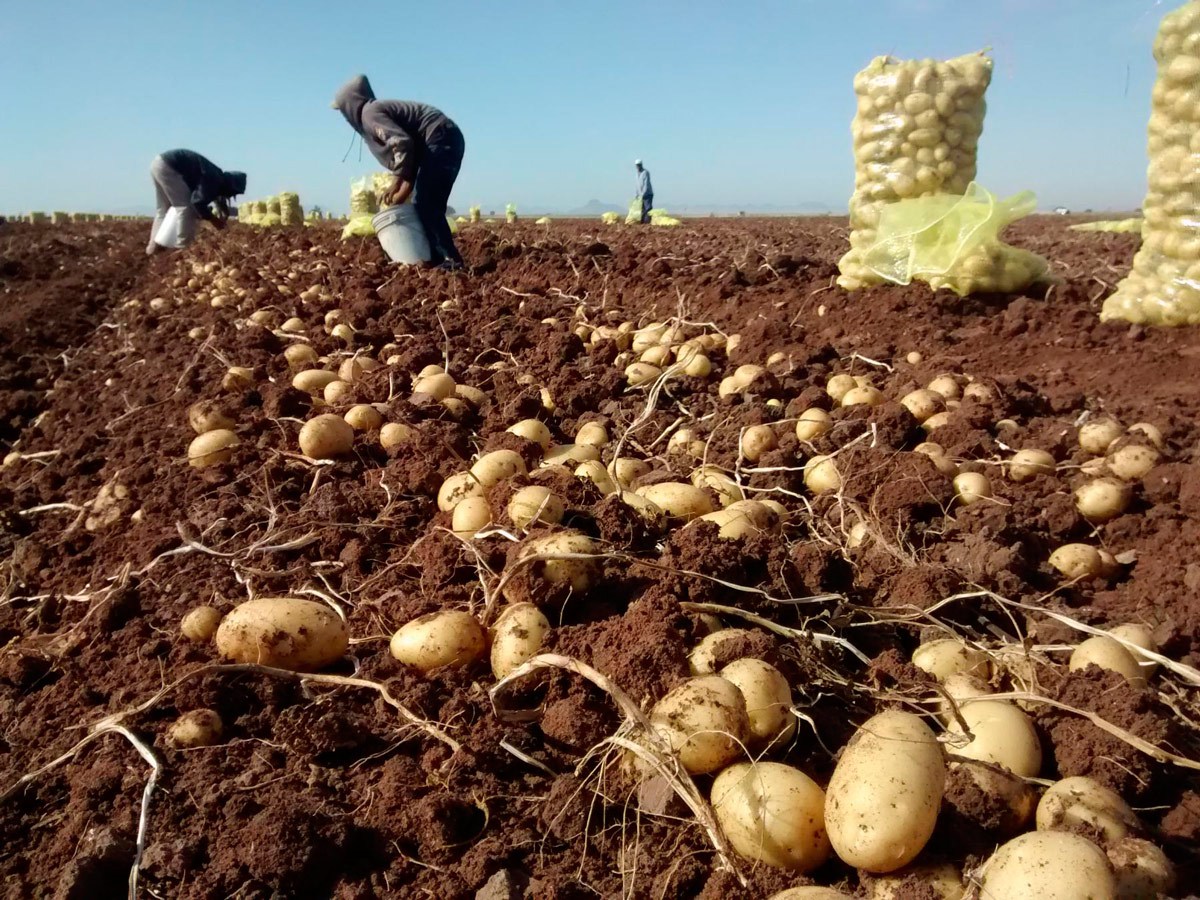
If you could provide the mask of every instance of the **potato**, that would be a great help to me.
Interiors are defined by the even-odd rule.
[[[953,674],[964,674],[986,679],[990,676],[990,664],[986,653],[954,638],[936,640],[920,645],[912,654],[912,663],[918,668],[930,674],[940,682]]]
[[[364,368],[358,359],[352,357],[344,360],[339,366],[337,370],[338,378],[343,381],[349,384],[357,381],[361,378]]]
[[[297,343],[289,346],[284,350],[283,354],[290,367],[297,368],[311,366],[317,362],[318,358],[317,352],[311,345],[303,343]]]
[[[643,460],[626,457],[620,457],[611,463],[611,473],[618,487],[628,490],[635,481],[649,473],[651,469],[650,464]]]
[[[970,382],[963,390],[962,396],[964,400],[970,399],[982,403],[990,403],[997,399],[997,394],[995,390],[992,386],[979,382]]]
[[[1164,440],[1161,431],[1155,426],[1149,423],[1137,423],[1129,427],[1129,433],[1142,435],[1157,449],[1161,451],[1164,446]]]
[[[721,651],[721,647],[725,642],[737,639],[746,639],[755,633],[747,629],[735,628],[723,628],[702,638],[689,654],[688,661],[690,672],[694,675],[704,675],[716,673],[716,658]]]
[[[1002,845],[986,862],[982,871],[981,892],[984,897],[1008,900],[1117,900],[1115,881],[1105,854],[1087,839],[1071,833],[1038,831],[1021,835]]]
[[[599,449],[590,445],[569,444],[553,447],[547,451],[541,465],[545,467],[557,465],[576,467],[583,462],[601,459]]]
[[[197,435],[216,430],[232,430],[235,423],[233,419],[219,403],[209,400],[192,403],[187,412],[189,424]]]
[[[772,499],[765,499],[758,501],[775,513],[780,527],[787,524],[790,518],[790,512],[779,501]]]
[[[501,614],[491,629],[491,645],[490,660],[493,673],[497,679],[502,679],[515,669],[538,654],[544,639],[551,627],[547,618],[534,604],[525,602],[508,606]]]
[[[1157,642],[1154,638],[1152,629],[1147,625],[1135,623],[1128,623],[1107,629],[1114,638],[1119,638],[1132,644],[1137,648],[1157,653],[1159,648]],[[1144,656],[1136,649],[1123,645],[1131,653],[1138,662],[1140,668],[1144,675],[1148,677],[1155,672],[1159,664],[1152,659]]]
[[[233,431],[226,429],[216,429],[200,434],[190,442],[187,452],[189,465],[195,468],[204,468],[225,463],[231,459],[233,448],[239,445],[238,437]]]
[[[582,592],[590,587],[599,571],[598,559],[565,558],[561,559],[552,558],[557,555],[576,554],[595,554],[599,551],[594,541],[586,535],[573,531],[563,531],[557,533],[526,541],[522,558],[533,556],[551,557],[533,564],[534,571],[546,582],[552,585],[569,587],[573,592]]]
[[[748,428],[743,431],[740,438],[740,449],[743,456],[751,462],[756,462],[765,454],[777,448],[778,443],[774,433],[768,425],[756,425]]]
[[[872,872],[887,873],[900,868],[915,859],[932,835],[941,803],[947,769],[941,747],[930,728],[917,715],[890,709],[869,719],[857,731],[842,752],[826,791],[825,823],[834,852],[847,864]]]
[[[965,892],[961,872],[955,865],[945,862],[927,862],[912,864],[890,874],[873,877],[870,883],[870,900],[899,900],[912,896],[912,884],[916,882],[922,892],[921,896],[943,900],[961,900]]]
[[[797,439],[801,441],[811,441],[831,430],[832,426],[832,420],[826,411],[815,407],[804,410],[797,421],[795,431]]]
[[[353,447],[354,429],[342,417],[332,414],[321,414],[306,422],[301,429],[299,436],[299,444],[302,453],[311,459],[331,459],[348,454]]]
[[[924,422],[932,416],[945,409],[945,399],[940,393],[927,389],[918,389],[908,393],[899,401],[913,416],[919,422]]]
[[[1117,890],[1116,895],[1120,900],[1156,900],[1159,896],[1170,896],[1177,882],[1173,865],[1161,849],[1147,840],[1128,836],[1108,845],[1107,856],[1114,870]]]
[[[744,500],[745,496],[742,488],[736,481],[717,466],[709,465],[703,465],[696,468],[691,475],[691,482],[695,487],[708,489],[715,493],[722,507],[727,507],[734,503]]]
[[[737,384],[733,376],[727,376],[720,381],[718,388],[718,397],[724,398],[736,395],[741,393],[741,389]]]
[[[470,468],[470,472],[485,489],[520,474],[525,474],[527,470],[524,460],[516,451],[501,449],[481,455]]]
[[[1159,463],[1161,455],[1154,447],[1137,444],[1128,444],[1113,451],[1107,458],[1107,467],[1112,474],[1125,481],[1137,481],[1142,479]]]
[[[338,380],[336,373],[321,369],[309,369],[297,373],[292,380],[292,386],[296,389],[314,395],[321,395],[327,386],[331,383]]]
[[[491,520],[490,507],[485,497],[467,497],[455,505],[451,513],[452,523],[451,527],[453,532],[461,537],[472,538],[489,524]]]
[[[1115,639],[1105,636],[1093,636],[1080,643],[1072,653],[1069,662],[1069,671],[1079,671],[1093,665],[1119,674],[1135,687],[1144,687],[1146,683],[1146,676],[1133,654]]]
[[[526,528],[535,523],[548,524],[556,524],[562,520],[565,509],[562,499],[547,488],[539,485],[531,485],[521,488],[512,495],[507,510],[510,519],[518,528]]]
[[[969,505],[992,497],[991,483],[985,474],[973,472],[963,472],[954,477],[953,482],[957,500],[964,505]]]
[[[1132,491],[1127,484],[1112,478],[1098,478],[1081,485],[1074,493],[1076,507],[1085,518],[1094,523],[1106,522],[1122,514],[1128,507],[1132,498]]]
[[[930,382],[927,389],[939,395],[945,400],[957,400],[962,398],[962,391],[958,379],[952,375],[945,374],[937,377]]]
[[[285,333],[294,334],[302,333],[306,330],[306,326],[303,320],[298,317],[291,317],[284,321],[279,330]]]
[[[953,478],[958,475],[958,465],[946,455],[944,448],[936,442],[924,442],[914,447],[913,452],[926,455],[943,475]]]
[[[624,373],[628,383],[632,387],[646,386],[653,383],[662,376],[662,370],[655,366],[644,362],[635,362],[625,368]]]
[[[380,444],[386,450],[391,450],[411,440],[415,433],[408,425],[401,423],[388,423],[381,426],[380,433]]]
[[[853,900],[853,896],[830,888],[815,886],[802,886],[785,890],[772,895],[768,900]]]
[[[446,374],[446,370],[441,365],[433,364],[429,364],[422,368],[417,375],[415,381],[419,381],[428,377]]]
[[[456,384],[454,398],[446,398],[446,400],[457,399],[462,401],[477,409],[481,407],[488,399],[488,395],[483,391],[469,385]]]
[[[702,353],[695,353],[686,357],[684,364],[683,371],[686,376],[705,378],[711,374],[712,369],[712,365],[708,356]]]
[[[355,431],[369,431],[379,428],[382,424],[382,416],[373,406],[366,404],[357,404],[349,409],[344,415],[344,419]]]
[[[991,763],[1002,767],[1021,777],[1036,777],[1041,769],[1042,751],[1038,736],[1028,715],[1013,703],[1001,700],[982,699],[965,701],[960,704],[959,715],[973,737],[965,746],[954,746],[949,750],[957,757]],[[956,717],[948,723],[948,730],[954,733],[963,734],[960,718]]]
[[[641,495],[631,491],[619,490],[617,495],[621,502],[636,512],[646,524],[651,531],[658,532],[665,531],[668,525],[668,518],[665,512],[654,503]]]
[[[872,386],[857,386],[847,391],[842,397],[840,402],[843,407],[862,405],[873,407],[880,405],[884,400],[882,392]]]
[[[786,743],[795,732],[797,723],[795,715],[791,711],[793,701],[791,688],[779,669],[759,659],[746,657],[734,661],[723,667],[718,674],[733,684],[743,694],[749,719],[749,740],[752,747],[759,748]]]
[[[251,663],[297,671],[315,671],[330,665],[342,657],[348,647],[348,632],[345,622],[334,610],[322,603],[291,597],[267,597],[244,601],[224,617],[216,633],[215,644],[221,656],[238,663]]]
[[[185,749],[212,746],[219,741],[223,733],[223,723],[219,714],[211,709],[198,709],[187,712],[177,719],[167,731],[167,740],[174,747]]]
[[[649,713],[651,723],[676,754],[686,771],[693,775],[714,772],[735,760],[742,752],[742,746],[749,734],[749,722],[744,699],[739,691],[732,683],[716,675],[707,675],[690,679],[671,691],[654,705]]]
[[[1081,449],[1094,456],[1100,456],[1106,453],[1109,446],[1123,435],[1124,430],[1118,421],[1110,418],[1102,418],[1086,422],[1080,427],[1078,438]]]
[[[853,376],[846,374],[838,374],[831,377],[827,382],[826,391],[833,401],[837,403],[841,403],[845,395],[850,391],[858,387],[858,385]]]
[[[767,370],[762,366],[750,364],[738,366],[732,374],[733,382],[739,391],[743,391],[752,386],[754,382],[762,376],[767,374]]]
[[[586,423],[579,428],[575,436],[575,445],[589,445],[599,448],[606,446],[609,442],[608,430],[602,423],[593,421]]]
[[[1061,830],[1072,831],[1081,825],[1098,831],[1106,841],[1115,841],[1140,828],[1138,817],[1118,794],[1091,778],[1083,776],[1074,776],[1057,781],[1046,790],[1036,808],[1036,826],[1039,831]]]
[[[804,483],[809,490],[817,494],[841,490],[842,482],[840,473],[833,458],[827,455],[817,455],[809,459],[804,466]]]
[[[945,426],[951,422],[952,418],[951,411],[947,410],[942,412],[936,413],[921,423],[921,427],[927,432],[931,432]]]
[[[1102,563],[1099,551],[1090,545],[1078,543],[1062,545],[1052,553],[1049,559],[1049,564],[1066,577],[1073,580],[1097,577],[1101,575]]]
[[[412,619],[395,632],[390,642],[390,653],[397,660],[423,673],[447,666],[460,667],[470,665],[482,656],[486,648],[486,636],[482,627],[472,614],[460,610],[442,610]]]
[[[660,508],[668,517],[686,522],[713,511],[714,507],[710,497],[704,490],[683,482],[664,482],[641,488],[636,492]]]
[[[592,460],[581,463],[574,471],[576,477],[592,482],[600,492],[606,496],[617,492],[618,488],[606,469],[599,461]]]
[[[1035,449],[1023,449],[1016,452],[1008,463],[1006,468],[1009,479],[1015,482],[1022,483],[1027,482],[1040,475],[1055,473],[1055,459],[1051,454],[1043,450]]]
[[[546,425],[537,419],[524,419],[509,427],[507,431],[539,444],[545,450],[549,449],[552,440],[550,431]]]
[[[692,522],[709,521],[719,526],[718,536],[723,539],[737,539],[748,535],[778,532],[780,522],[775,512],[761,502],[752,500],[736,501],[727,507],[699,517]]]
[[[464,500],[471,497],[483,497],[486,492],[485,488],[474,475],[469,472],[461,472],[450,476],[444,481],[439,489],[437,500],[439,509],[444,512],[452,512],[457,505]]]
[[[418,378],[413,387],[414,394],[423,394],[428,395],[440,401],[454,396],[456,385],[453,378],[443,372]]]
[[[184,637],[195,643],[205,643],[212,640],[222,619],[222,615],[219,610],[211,606],[198,606],[188,611],[181,620],[180,630]]]
[[[810,872],[823,864],[830,854],[830,844],[823,825],[825,795],[819,786],[799,769],[776,762],[743,763],[733,764],[722,771],[713,782],[711,797],[713,812],[734,850],[746,859],[802,873]]]
[[[1023,779],[1007,771],[982,762],[972,761],[962,761],[949,764],[952,771],[965,773],[979,790],[994,802],[989,811],[989,832],[1000,837],[1011,836],[1025,831],[1033,817],[1038,798],[1034,786]]]

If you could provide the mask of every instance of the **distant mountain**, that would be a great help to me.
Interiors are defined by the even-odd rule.
[[[588,217],[599,216],[606,212],[612,212],[623,213],[627,211],[627,207],[622,207],[616,204],[602,202],[596,199],[591,199],[584,205],[565,212],[563,215],[574,217]]]

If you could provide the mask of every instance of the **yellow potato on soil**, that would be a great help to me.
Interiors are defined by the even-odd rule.
[[[1049,564],[1069,579],[1097,577],[1102,574],[1103,566],[1100,552],[1094,547],[1080,543],[1065,544],[1053,551],[1049,559]]]
[[[1124,434],[1124,430],[1120,423],[1113,419],[1104,418],[1087,422],[1079,428],[1079,444],[1084,451],[1095,456],[1100,456],[1107,452],[1109,446],[1117,440]]]
[[[322,603],[291,597],[268,597],[244,601],[225,616],[217,630],[215,640],[217,649],[224,658],[240,663],[252,663],[296,671],[314,671],[326,667],[341,658],[348,646],[348,632],[345,622],[334,610]]]
[[[832,421],[828,413],[824,410],[813,407],[805,410],[801,413],[796,425],[795,433],[798,440],[803,441],[811,441],[832,429]]]
[[[597,461],[601,458],[599,448],[591,445],[582,444],[569,444],[553,447],[547,451],[541,464],[542,468],[554,465],[560,465],[574,468],[586,461]]]
[[[235,423],[233,419],[217,401],[205,400],[192,404],[187,412],[189,424],[198,436],[214,430],[232,430]]]
[[[222,613],[213,606],[197,606],[187,612],[181,620],[180,630],[184,637],[193,642],[200,643],[205,643],[212,640],[222,619]]]
[[[551,433],[547,426],[537,419],[524,419],[509,427],[507,431],[534,442],[540,444],[544,450],[550,449],[551,441]]]
[[[443,610],[419,617],[407,623],[394,633],[390,643],[390,652],[393,657],[403,663],[424,672],[447,666],[459,667],[469,665],[481,657],[486,649],[486,635],[478,620],[469,613],[459,610]]]
[[[741,452],[746,459],[752,462],[756,462],[765,454],[777,448],[778,442],[772,429],[766,425],[756,425],[748,428],[741,434]]]
[[[1098,830],[1106,841],[1115,841],[1140,828],[1138,817],[1120,795],[1091,778],[1084,776],[1073,776],[1056,782],[1048,788],[1037,805],[1036,814],[1036,826],[1039,831],[1069,831],[1081,826]]]
[[[167,730],[167,740],[173,746],[184,749],[211,746],[219,741],[223,732],[223,723],[219,714],[212,709],[198,709],[187,712],[177,719]]]
[[[443,373],[426,376],[418,379],[414,385],[413,393],[426,394],[438,400],[444,400],[450,397],[454,396],[456,385],[453,378]]]
[[[1074,494],[1077,509],[1088,521],[1100,523],[1106,522],[1122,514],[1128,507],[1132,498],[1132,492],[1129,486],[1123,482],[1113,478],[1097,478],[1078,487]]]
[[[797,721],[791,710],[793,700],[791,688],[783,674],[775,667],[758,658],[744,657],[728,664],[720,670],[719,675],[734,684],[743,694],[750,723],[750,741],[753,746],[761,747],[779,744],[788,741],[795,732]]]
[[[457,505],[469,497],[483,497],[486,490],[476,477],[469,472],[460,472],[450,476],[444,481],[439,489],[437,500],[439,509],[443,512],[452,512]]]
[[[841,475],[833,458],[826,455],[817,455],[808,460],[804,467],[804,484],[811,491],[818,494],[836,491],[840,489],[842,485]]]
[[[1128,444],[1111,452],[1107,459],[1108,470],[1118,478],[1127,481],[1136,481],[1142,479],[1160,462],[1161,454],[1154,447],[1137,444]]]
[[[493,673],[497,679],[502,679],[519,666],[538,654],[545,637],[551,627],[545,615],[533,603],[519,603],[507,607],[501,614],[491,630],[491,645],[490,660]]]
[[[722,771],[713,782],[711,797],[713,812],[736,853],[750,860],[803,873],[810,872],[822,865],[830,854],[830,843],[824,827],[824,793],[814,781],[798,769],[776,762],[742,763],[732,765]]]
[[[959,714],[973,738],[963,746],[954,746],[953,753],[958,757],[996,764],[1022,777],[1036,777],[1040,771],[1042,762],[1042,750],[1036,731],[1028,715],[1016,704],[1001,700],[979,699],[960,703]],[[947,724],[951,732],[962,733],[962,725],[956,717]]]
[[[326,387],[331,383],[339,380],[336,373],[321,369],[309,369],[297,373],[292,380],[292,386],[296,389],[314,395],[322,395]]]
[[[1160,848],[1145,839],[1128,836],[1106,846],[1107,855],[1114,870],[1118,900],[1156,900],[1161,896],[1170,896],[1176,885],[1176,876],[1173,864]]]
[[[311,459],[331,459],[348,454],[353,447],[354,429],[345,419],[334,414],[322,414],[308,421],[302,426],[299,436],[299,444],[302,453]]]
[[[187,453],[189,464],[195,468],[204,468],[228,462],[232,457],[233,448],[240,444],[237,436],[233,431],[226,429],[216,429],[199,435],[190,442]]]
[[[1068,668],[1072,671],[1079,671],[1093,665],[1119,674],[1136,687],[1144,687],[1146,682],[1145,673],[1130,650],[1111,637],[1098,635],[1089,638],[1080,643],[1071,654]]]
[[[344,416],[345,421],[356,431],[369,431],[382,427],[382,415],[372,406],[368,404],[357,404],[349,409]]]
[[[491,517],[490,508],[486,498],[481,497],[467,497],[455,505],[451,515],[452,519],[452,531],[461,537],[472,538],[490,523]]]
[[[687,522],[700,516],[714,511],[713,503],[705,491],[690,484],[679,482],[663,482],[639,489],[637,493],[656,505],[671,518]]]
[[[707,774],[721,769],[738,757],[749,734],[749,721],[744,699],[738,689],[725,679],[713,674],[690,679],[671,691],[654,705],[649,716],[651,723],[678,756],[680,762],[690,774]]]
[[[931,641],[919,646],[913,653],[912,662],[918,668],[932,675],[940,682],[954,674],[965,674],[985,679],[989,677],[990,667],[987,655],[982,651],[972,647],[957,639],[951,638]]]
[[[911,886],[915,881],[924,891],[923,896],[931,896],[940,900],[961,900],[965,892],[961,871],[953,863],[943,862],[914,863],[890,874],[872,877],[870,884],[870,900],[900,900],[911,895]]]
[[[563,500],[547,488],[539,485],[531,485],[521,488],[512,495],[507,510],[510,519],[518,528],[526,528],[535,523],[548,524],[556,524],[562,520],[565,510]]]
[[[1117,900],[1114,876],[1105,854],[1092,842],[1078,835],[1064,832],[1038,831],[1021,835],[1001,846],[985,863],[982,874],[982,896],[1006,900]]]
[[[412,428],[402,423],[388,423],[383,425],[380,430],[380,444],[386,450],[391,450],[410,440],[415,434]]]
[[[526,466],[523,458],[515,451],[504,449],[499,449],[485,454],[479,457],[470,468],[470,472],[485,489],[515,476],[526,473]]]
[[[1015,482],[1022,483],[1027,482],[1040,475],[1055,473],[1055,458],[1046,451],[1032,448],[1017,451],[1006,466],[1009,479]]]

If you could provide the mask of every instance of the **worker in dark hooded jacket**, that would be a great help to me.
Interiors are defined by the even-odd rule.
[[[166,214],[171,208],[175,208],[180,219],[176,248],[183,248],[193,241],[198,217],[208,221],[218,228],[223,228],[230,213],[229,200],[245,192],[247,178],[244,173],[234,171],[226,172],[200,154],[186,149],[176,149],[160,154],[152,163],[150,169],[156,192],[156,213],[146,254],[151,255],[166,248],[155,240]],[[211,208],[214,204],[217,208],[215,214]]]
[[[393,192],[379,199],[386,205],[402,205],[412,194],[414,206],[430,244],[431,264],[453,269],[463,267],[462,259],[455,245],[446,215],[449,196],[460,170],[465,146],[463,135],[455,123],[439,110],[429,105],[411,101],[377,100],[366,76],[359,74],[343,85],[337,93],[333,104],[362,138],[374,157],[396,177]]]

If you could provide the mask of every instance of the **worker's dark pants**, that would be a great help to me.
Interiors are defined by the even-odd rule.
[[[653,194],[643,195],[642,202],[641,224],[646,224],[650,223],[650,211],[653,207]]]
[[[446,262],[461,266],[462,259],[455,245],[447,218],[448,200],[461,167],[465,146],[463,135],[457,127],[452,126],[445,129],[427,146],[416,177],[413,203],[430,245],[432,263],[436,265]]]

